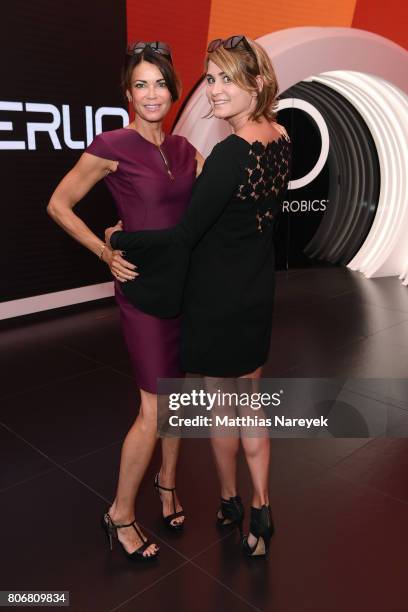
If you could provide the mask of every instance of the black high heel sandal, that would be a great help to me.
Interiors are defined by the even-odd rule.
[[[161,499],[160,490],[168,491],[172,491],[172,495],[173,509],[175,511],[171,514],[166,516],[162,516],[163,521],[168,529],[175,531],[181,531],[184,527],[184,522],[172,524],[171,520],[172,521],[176,518],[181,516],[185,516],[184,510],[176,512],[176,504],[174,490],[175,492],[175,487],[171,488],[164,487],[159,484],[159,473],[157,473],[154,482],[154,486],[158,493]]]
[[[240,496],[235,496],[228,499],[221,498],[221,504],[218,513],[222,513],[222,517],[217,515],[217,524],[219,527],[232,526],[237,526],[242,538],[242,526],[244,515],[244,508]]]
[[[121,546],[126,557],[132,560],[139,561],[150,561],[157,558],[159,550],[158,547],[154,553],[143,555],[144,552],[152,543],[144,537],[138,528],[135,520],[128,524],[115,524],[110,517],[109,513],[105,513],[102,517],[102,526],[108,538],[111,552],[113,549],[113,539],[115,537]],[[117,530],[126,527],[130,527],[132,525],[136,532],[143,543],[141,546],[131,553],[128,552],[118,538]]]
[[[243,541],[243,549],[246,554],[251,557],[265,557],[267,554],[271,537],[274,532],[274,526],[272,518],[270,506],[263,505],[261,508],[257,508],[251,507],[250,522],[250,533],[257,538],[255,545],[251,547],[248,542],[248,536],[244,536]]]

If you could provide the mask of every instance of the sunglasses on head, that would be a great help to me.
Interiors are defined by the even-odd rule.
[[[244,47],[253,54],[253,50],[246,39],[244,35],[235,35],[225,39],[215,39],[209,43],[207,50],[208,53],[211,53],[218,49],[221,46],[227,50],[235,49],[239,44],[243,43]]]
[[[148,47],[153,51],[159,54],[164,55],[171,63],[172,61],[171,50],[169,44],[159,41],[146,42],[144,41],[137,41],[128,46],[127,51],[127,55],[131,56],[136,55],[141,53]]]

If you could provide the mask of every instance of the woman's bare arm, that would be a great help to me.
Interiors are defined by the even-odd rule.
[[[72,211],[75,206],[92,188],[96,183],[111,172],[116,172],[118,161],[109,160],[84,152],[77,163],[64,177],[58,185],[51,197],[47,209],[48,215],[71,236],[96,255],[100,256],[105,243]],[[113,274],[120,280],[133,279],[136,273],[129,271],[134,270],[134,266],[122,258],[119,252],[112,253],[111,249],[107,247],[103,250],[102,260],[108,264]]]
[[[74,206],[90,191],[95,184],[110,172],[116,170],[117,162],[103,159],[90,154],[84,153],[73,168],[63,178],[52,195],[46,210],[54,221],[76,240],[98,256],[104,244],[73,211]]]

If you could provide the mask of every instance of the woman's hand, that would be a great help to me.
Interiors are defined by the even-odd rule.
[[[106,228],[105,233],[105,243],[109,246],[107,247],[111,248],[110,239],[113,233],[117,231],[122,231],[123,229],[123,225],[121,220],[119,220],[115,226]]]
[[[110,268],[112,275],[120,282],[125,282],[128,280],[132,280],[139,275],[136,271],[137,267],[122,257],[124,251],[116,250],[112,250],[110,247],[110,236],[116,231],[122,231],[122,223],[120,220],[115,226],[107,228],[105,231],[105,241],[107,245],[102,255],[102,259]]]
[[[106,247],[102,255],[102,259],[110,268],[112,275],[120,282],[125,282],[128,280],[132,280],[139,275],[136,271],[136,266],[135,266],[122,257],[123,252],[119,250],[112,250],[108,247]]]

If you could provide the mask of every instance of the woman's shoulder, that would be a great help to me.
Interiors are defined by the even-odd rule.
[[[248,153],[248,144],[240,137],[235,134],[231,134],[219,142],[214,146],[208,158],[207,159],[211,158],[216,163],[221,163],[226,162],[230,164],[239,163],[242,157]]]
[[[182,150],[187,150],[195,153],[196,149],[190,142],[187,138],[181,135],[175,134],[168,134],[166,138],[172,147],[178,148]]]
[[[214,145],[210,155],[216,155],[218,156],[227,155],[234,152],[239,152],[242,148],[242,139],[234,134],[231,134],[225,138]]]
[[[99,144],[107,147],[111,147],[114,149],[123,142],[125,141],[128,136],[127,132],[129,132],[129,130],[125,128],[119,128],[113,130],[100,132],[100,133],[95,135],[91,144],[94,145]]]
[[[94,139],[97,139],[102,141],[109,145],[115,145],[124,141],[129,135],[132,130],[122,127],[124,128],[118,128],[113,130],[100,132]]]
[[[101,132],[94,137],[92,141],[84,151],[108,159],[117,159],[123,149],[123,144],[129,136],[127,132],[130,131],[124,128],[120,128],[114,130]]]
[[[212,172],[216,175],[220,175],[228,170],[236,177],[241,173],[242,161],[243,157],[248,153],[242,142],[232,134],[216,144],[215,145],[205,161],[204,168],[208,172]]]

